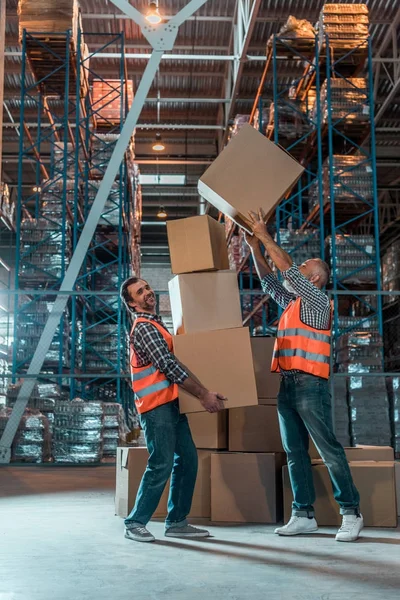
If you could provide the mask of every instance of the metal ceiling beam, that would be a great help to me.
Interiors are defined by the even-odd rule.
[[[70,293],[73,289],[113,184],[117,175],[127,147],[134,131],[143,106],[159,67],[163,53],[172,49],[178,33],[179,26],[208,0],[191,0],[167,23],[157,27],[149,25],[142,14],[125,0],[112,0],[113,4],[140,26],[142,32],[153,48],[152,57],[148,63],[138,88],[136,94],[98,190],[66,272],[49,316],[27,371],[28,377],[24,379],[8,422],[0,441],[0,463],[9,463],[11,456],[11,446],[23,414],[36,383],[36,379],[41,370],[55,333],[68,302]]]
[[[227,126],[235,107],[235,102],[240,90],[240,86],[244,65],[247,60],[247,53],[250,41],[261,5],[261,0],[237,0],[235,18],[233,26],[233,52],[236,58],[231,66],[228,70],[225,95],[231,98],[230,102],[225,108],[224,120],[225,132],[224,141],[226,140],[227,134]],[[258,58],[265,62],[265,56]]]
[[[397,27],[400,22],[400,6],[393,20],[389,27],[383,40],[378,50],[374,54],[373,61],[375,61],[376,65],[374,72],[374,94],[375,102],[377,97],[379,80],[381,69],[382,62],[380,60],[387,49],[392,42],[392,46],[393,44],[394,40],[393,36],[396,31]],[[393,56],[394,59],[398,57]]]

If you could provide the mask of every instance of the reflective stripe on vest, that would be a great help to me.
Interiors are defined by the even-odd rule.
[[[300,328],[289,328],[287,329],[278,330],[277,335],[278,338],[298,336],[302,336],[314,341],[319,341],[324,342],[330,344],[330,336],[325,334],[320,333],[316,331],[311,331],[306,329]]]
[[[157,370],[154,366],[150,366],[138,372],[132,372],[131,377],[132,381],[137,381],[143,379],[148,376],[157,372]]]
[[[135,392],[134,391],[135,397],[135,399],[140,399],[146,396],[157,392],[167,388],[171,386],[171,382],[168,380],[164,380],[151,385],[139,391]]]
[[[301,349],[297,348],[293,349],[280,349],[274,351],[274,358],[279,359],[279,357],[291,357],[298,356],[305,359],[316,362],[320,362],[322,363],[329,364],[330,358],[327,356],[322,355],[305,351]]]

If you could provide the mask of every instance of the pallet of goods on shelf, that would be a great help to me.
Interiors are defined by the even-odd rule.
[[[55,402],[61,398],[61,393],[58,385],[50,382],[38,382],[35,385],[31,395],[28,401],[27,408],[38,411],[46,417],[48,421],[50,435],[53,433],[54,421],[54,412]],[[13,408],[22,384],[9,384],[7,391],[7,396],[6,400],[8,408]]]
[[[116,402],[103,402],[103,413],[104,417],[103,426],[103,457],[115,457],[117,448],[122,443],[120,443],[124,435],[129,432],[127,425],[126,425],[124,413],[122,406]]]
[[[277,128],[279,134],[279,138],[285,138],[289,140],[300,139],[310,128],[310,124],[307,115],[307,104],[298,100],[293,100],[279,99],[276,107],[273,101],[270,106],[269,115],[269,119],[267,127],[267,134],[271,138],[275,127]],[[278,115],[278,121],[276,124],[276,112]]]
[[[260,114],[260,109],[257,108],[254,115],[253,124],[254,128],[263,133],[266,134],[267,128],[269,122],[270,108],[264,105]],[[260,120],[260,115],[262,116]]]
[[[317,26],[321,45],[323,44],[326,36],[328,36],[330,46],[335,51],[356,48],[363,45],[369,34],[369,27],[368,8],[366,4],[358,4],[344,3],[342,4],[326,4],[323,6]]]
[[[53,437],[53,455],[55,463],[66,463],[75,464],[100,462],[103,455],[103,441],[102,437],[103,427],[103,409],[102,402],[86,402],[79,398],[69,401],[57,401],[55,407],[55,417]]]
[[[285,23],[278,32],[277,37],[283,39],[285,44],[298,48],[302,46],[308,49],[312,49],[314,42],[316,32],[314,26],[308,21],[304,19],[298,19],[294,16],[290,15]],[[273,35],[268,39],[267,46],[267,52],[272,46],[274,37]]]
[[[250,114],[237,114],[234,118],[232,125],[230,128],[229,133],[228,142],[236,135],[245,124],[249,123],[250,118]]]
[[[355,375],[348,378],[348,391],[352,444],[353,446],[366,444],[380,446],[391,446],[391,431],[389,409],[389,402],[385,376],[375,375],[370,376],[364,375]]]
[[[388,249],[385,253],[382,260],[382,277],[383,289],[387,291],[396,291],[400,290],[400,241],[395,241]],[[400,297],[395,295],[385,295],[382,302],[387,303],[394,302]]]
[[[320,253],[320,244],[319,231],[305,231],[284,229],[280,229],[279,234],[279,244],[285,251],[289,253],[293,261],[298,265],[300,265],[307,260],[311,258],[319,257]]]
[[[383,340],[379,333],[362,329],[361,331],[353,331],[343,334],[336,340],[335,347],[335,362],[338,373],[359,373],[382,372],[383,368]]]
[[[364,284],[372,284],[376,282],[377,276],[375,238],[371,235],[349,235],[337,234],[333,243],[332,236],[328,236],[326,240],[326,250],[329,262],[332,270],[331,277],[335,276],[341,283]]]
[[[325,205],[331,204],[336,206],[340,205],[347,209],[351,208],[355,209],[373,201],[373,183],[372,170],[369,164],[364,157],[356,155],[333,155],[331,162],[328,157],[323,164],[322,176],[323,196]],[[318,180],[314,180],[309,189],[309,212],[311,213],[319,203],[319,193]],[[333,199],[331,196],[331,176],[332,177]]]
[[[40,411],[28,408],[24,412],[19,424],[18,429],[13,441],[11,448],[11,460],[15,462],[37,463],[41,463],[49,461],[51,456],[51,435],[48,420]],[[11,408],[4,408],[0,410],[0,439],[3,434],[12,412]]]
[[[134,98],[133,87],[133,83],[131,80],[121,83],[121,79],[94,79],[92,83],[92,107],[95,117],[97,125],[110,125],[122,122],[125,118],[126,111],[130,109]],[[125,101],[127,99],[127,106]]]
[[[18,0],[19,32],[21,41],[24,29],[33,33],[39,32],[44,33],[63,32],[72,29],[73,39],[77,40],[77,34],[80,20],[79,17],[79,5],[78,0]]]
[[[368,102],[368,84],[365,78],[351,78],[330,78],[330,93],[331,97],[330,104],[328,104],[328,84],[326,79],[321,87],[320,101],[321,117],[322,123],[328,123],[330,109],[331,118],[334,126],[339,130],[351,127],[365,128],[369,122],[370,108]],[[314,108],[314,115],[316,115],[316,105]]]

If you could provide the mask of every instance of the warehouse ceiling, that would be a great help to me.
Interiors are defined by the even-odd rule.
[[[250,112],[263,70],[266,44],[269,37],[278,32],[290,14],[316,22],[324,0],[254,0],[254,17],[248,25],[248,42],[241,55],[235,54],[233,42],[238,0],[209,0],[195,15],[181,26],[173,52],[174,58],[164,57],[140,117],[136,135],[136,155],[143,174],[180,174],[185,176],[185,184],[178,186],[144,186],[143,246],[149,262],[165,261],[166,232],[156,215],[160,205],[164,205],[171,219],[198,214],[201,209],[197,192],[197,180],[223,146],[227,126],[236,113],[246,114]],[[371,32],[375,59],[376,93],[378,184],[382,198],[388,198],[388,190],[400,188],[400,62],[397,43],[400,49],[400,4],[391,0],[366,0],[370,10]],[[80,0],[84,32],[93,34],[86,39],[90,50],[95,51],[103,42],[100,34],[124,32],[128,74],[136,90],[146,66],[151,49],[137,25],[122,15],[109,0]],[[3,161],[4,179],[14,187],[17,183],[19,119],[21,76],[21,49],[18,39],[17,0],[7,0],[6,42]],[[96,71],[105,78],[113,78],[119,69],[118,57],[96,58]],[[167,19],[187,4],[187,0],[159,0],[160,11]],[[279,78],[286,86],[299,71],[295,64],[287,59],[279,64]],[[165,151],[155,156],[152,146],[157,131],[162,133]],[[35,175],[34,170],[27,168],[24,172],[24,185],[31,188]],[[266,81],[264,98],[272,98],[271,75]],[[144,13],[147,9],[148,0],[141,0],[131,3]],[[35,114],[27,108],[26,121],[36,121]],[[237,77],[232,86],[232,74],[236,68]],[[107,51],[116,53],[111,46]]]

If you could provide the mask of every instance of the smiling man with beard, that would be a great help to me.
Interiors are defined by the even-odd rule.
[[[155,539],[146,527],[157,507],[167,482],[170,477],[170,488],[165,536],[170,537],[199,538],[208,536],[210,532],[188,525],[187,516],[190,511],[197,474],[198,458],[186,415],[180,414],[178,396],[180,386],[198,398],[203,407],[211,413],[224,409],[224,397],[220,394],[209,391],[180,364],[172,352],[172,337],[156,312],[156,296],[147,281],[132,276],[121,286],[121,296],[134,321],[130,336],[130,360],[132,384],[136,406],[145,435],[149,456],[148,463],[139,488],[134,508],[125,521],[125,537],[136,541],[151,542]]]

